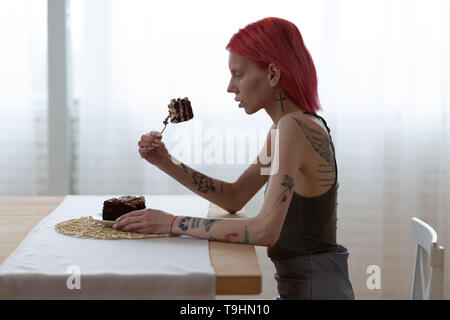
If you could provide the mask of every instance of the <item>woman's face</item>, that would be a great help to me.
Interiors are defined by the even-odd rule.
[[[239,106],[244,108],[247,114],[253,114],[270,103],[273,89],[269,86],[270,74],[266,71],[260,68],[257,64],[250,60],[239,55],[229,53],[229,67],[231,74],[231,79],[226,92],[235,93],[235,100],[240,102]]]

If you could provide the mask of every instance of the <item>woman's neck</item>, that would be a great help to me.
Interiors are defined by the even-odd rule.
[[[283,91],[279,91],[277,97],[273,97],[273,101],[264,108],[267,113],[271,118],[274,124],[277,125],[279,120],[285,115],[293,112],[300,111],[305,111],[298,107]]]

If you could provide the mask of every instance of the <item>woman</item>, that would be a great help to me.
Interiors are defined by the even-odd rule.
[[[175,216],[161,210],[145,209],[126,214],[117,220],[116,227],[128,231],[151,233],[171,233],[175,235],[187,235],[203,239],[241,243],[268,247],[268,255],[272,260],[277,271],[275,275],[281,299],[354,299],[347,266],[348,250],[336,243],[337,171],[333,144],[325,121],[315,114],[321,107],[318,99],[316,71],[311,57],[296,26],[290,22],[279,18],[267,18],[248,25],[233,36],[227,46],[231,78],[227,91],[235,94],[235,99],[248,115],[264,109],[273,121],[272,129],[276,130],[276,140],[272,142],[270,129],[265,145],[257,159],[233,184],[209,177],[170,157],[159,133],[154,131],[142,136],[138,144],[141,156],[194,192],[232,213],[238,212],[267,182],[264,201],[260,214],[251,218],[215,219]],[[263,165],[261,160],[264,155],[273,159],[273,165]],[[261,173],[270,167],[270,175]]]

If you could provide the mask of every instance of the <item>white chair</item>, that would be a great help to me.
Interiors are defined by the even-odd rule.
[[[411,299],[414,300],[443,300],[444,275],[444,247],[437,244],[437,234],[433,228],[421,220],[413,216],[412,221],[412,236],[417,245],[415,259],[415,264],[412,282]],[[428,274],[428,279],[424,278],[426,274]]]

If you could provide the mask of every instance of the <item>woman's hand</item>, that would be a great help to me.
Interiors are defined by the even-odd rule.
[[[170,214],[163,211],[148,208],[140,210],[134,211],[121,216],[117,219],[115,224],[113,228],[122,230],[123,231],[143,233],[152,234],[170,234],[170,226],[174,216]]]
[[[139,155],[146,160],[159,168],[163,165],[170,160],[169,154],[163,142],[161,141],[162,137],[160,133],[156,131],[151,131],[149,134],[142,135],[141,139],[138,143],[139,149]]]

